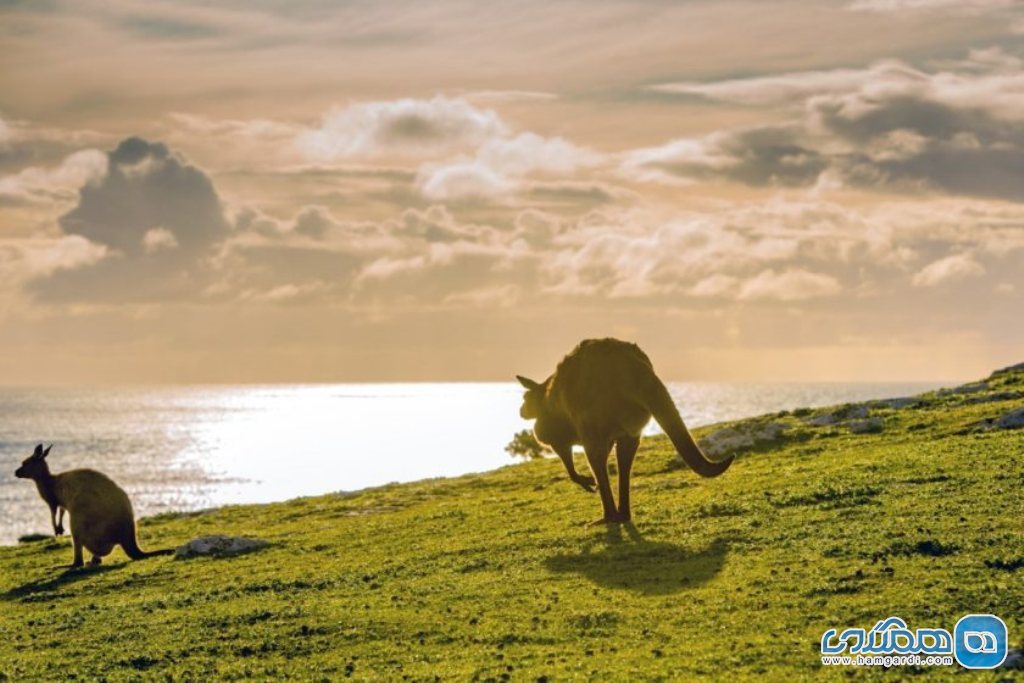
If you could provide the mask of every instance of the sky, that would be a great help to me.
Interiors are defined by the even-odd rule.
[[[0,0],[0,385],[52,384],[509,380],[515,373],[543,378],[581,338],[612,336],[639,342],[665,379],[689,381],[859,381],[967,379],[1024,358],[1024,4],[1005,0],[679,1],[245,1]]]

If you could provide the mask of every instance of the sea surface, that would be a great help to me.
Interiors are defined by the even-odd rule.
[[[490,470],[515,461],[503,450],[515,432],[530,426],[517,415],[523,390],[513,383],[420,383],[416,384],[370,384],[171,387],[82,389],[0,388],[0,544],[11,544],[23,533],[50,533],[49,513],[31,481],[15,479],[13,472],[38,442],[55,444],[48,460],[54,472],[87,466],[104,472],[128,491],[138,515],[199,509],[230,503],[258,503],[414,480]],[[786,409],[916,394],[939,385],[918,383],[791,383],[768,384],[672,383],[669,388],[690,427]],[[653,422],[647,431],[658,432]]]

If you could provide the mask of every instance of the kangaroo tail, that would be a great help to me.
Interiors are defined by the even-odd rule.
[[[174,554],[175,550],[170,548],[147,552],[142,550],[139,546],[133,534],[122,546],[126,554],[133,560],[139,560],[151,557]]]
[[[734,458],[731,456],[721,461],[714,461],[707,458],[686,427],[666,387],[657,377],[652,374],[648,392],[648,407],[657,422],[669,437],[678,453],[689,467],[700,476],[709,478],[719,476],[729,468]]]

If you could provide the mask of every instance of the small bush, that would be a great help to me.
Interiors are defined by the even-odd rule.
[[[1015,571],[1024,567],[1024,556],[1011,559],[998,558],[994,559],[988,559],[984,560],[984,563],[987,568],[1008,571]]]
[[[523,430],[516,433],[505,449],[511,456],[529,459],[534,459],[543,457],[548,450],[546,446],[538,442],[531,430]]]

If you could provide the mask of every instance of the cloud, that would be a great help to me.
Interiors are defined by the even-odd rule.
[[[1015,7],[1018,3],[1014,0],[856,0],[846,6],[851,11],[884,13],[929,10],[947,10],[968,14]]]
[[[29,238],[0,240],[0,279],[9,285],[13,282],[23,283],[35,278],[50,276],[58,271],[74,269],[96,263],[103,259],[107,254],[106,248],[77,236],[66,236],[57,238]]]
[[[75,152],[69,155],[56,167],[29,167],[5,176],[0,176],[0,201],[12,203],[39,204],[47,204],[57,201],[71,201],[81,187],[98,183],[107,173],[107,155],[97,150],[88,149]]]
[[[382,257],[367,264],[359,273],[355,281],[357,286],[368,281],[389,279],[399,275],[421,271],[428,268],[452,264],[456,253],[450,246],[443,244],[432,244],[427,249],[427,253],[404,257]]]
[[[108,154],[106,175],[81,189],[78,205],[59,221],[63,232],[97,248],[92,257],[35,277],[31,290],[49,301],[243,301],[262,304],[325,301],[354,306],[424,305],[455,308],[502,306],[539,294],[554,302],[562,297],[641,304],[711,306],[781,302],[794,304],[844,293],[866,299],[899,286],[923,296],[923,282],[960,275],[939,274],[933,264],[956,254],[971,254],[989,291],[1000,281],[1014,282],[1007,256],[1024,247],[1024,209],[1010,203],[951,200],[880,202],[853,208],[814,195],[757,202],[699,200],[689,208],[653,202],[606,204],[585,212],[520,210],[520,199],[553,176],[595,167],[605,158],[560,139],[528,133],[494,137],[476,146],[467,160],[513,184],[516,203],[482,206],[464,202],[466,193],[453,191],[444,202],[371,220],[344,219],[340,209],[309,203],[282,217],[276,207],[234,206],[227,213],[208,174],[162,144],[133,137]],[[708,136],[659,159],[662,174],[685,172],[710,179],[726,175],[759,184],[808,185],[822,163],[835,161],[825,151],[810,146],[799,127],[769,126],[743,136]],[[887,160],[901,160],[919,153],[918,131],[904,131],[905,139],[889,146]]]
[[[538,237],[528,244],[532,255],[539,261],[542,291],[558,295],[661,302],[696,301],[799,301],[845,293],[867,300],[908,290],[914,272],[927,270],[922,283],[947,271],[978,273],[975,267],[957,260],[933,269],[928,265],[952,255],[967,253],[994,278],[1011,278],[1016,256],[1024,250],[1024,206],[976,200],[908,200],[849,206],[815,198],[797,200],[780,198],[774,200],[712,204],[690,211],[644,207],[593,210],[575,221],[548,222],[532,218],[523,222],[537,222]]]
[[[107,155],[107,172],[100,180],[88,183],[79,188],[78,204],[60,218],[59,225],[64,234],[78,237],[105,248],[107,258],[78,268],[60,271],[34,282],[32,287],[40,297],[57,300],[110,300],[163,298],[198,291],[209,274],[204,260],[212,254],[212,248],[227,236],[229,227],[223,213],[220,200],[208,175],[162,145],[135,137],[125,139]]]
[[[370,263],[385,258],[399,259],[412,256],[411,244],[420,244],[421,240],[404,235],[396,227],[400,221],[353,221],[340,219],[323,206],[309,205],[299,208],[291,218],[278,219],[250,206],[238,207],[231,215],[233,231],[208,260],[218,276],[204,291],[212,297],[263,303],[351,301],[356,276]]]
[[[687,290],[690,295],[697,297],[722,298],[729,298],[738,290],[739,284],[739,280],[735,277],[722,274],[713,274],[699,281]]]
[[[296,233],[318,239],[322,239],[330,232],[338,228],[339,224],[325,207],[319,206],[308,206],[302,208],[297,215],[292,228]]]
[[[463,158],[441,163],[426,163],[421,165],[416,182],[418,191],[432,201],[455,201],[465,199],[491,199],[507,197],[526,188],[522,179],[531,176],[569,176],[581,168],[594,165],[600,161],[600,154],[575,145],[559,137],[544,137],[531,132],[523,132],[514,136],[493,138],[480,145],[472,158]]]
[[[1024,99],[1024,65],[1017,60],[1004,61],[998,66],[988,66],[987,73],[976,74],[971,72],[922,74],[920,78],[871,82],[850,93],[824,95],[808,100],[813,129],[847,145],[848,151],[832,155],[831,160],[850,184],[872,186],[897,186],[908,183],[959,194],[1021,200],[1024,196]]]
[[[802,143],[799,129],[787,126],[766,126],[736,131],[719,132],[700,138],[677,140],[658,147],[635,150],[625,156],[622,167],[626,176],[642,180],[657,180],[681,178],[692,180],[705,180],[721,177],[752,185],[779,185],[783,186],[804,185],[814,182],[829,165],[827,157]]]
[[[743,283],[739,290],[737,298],[741,301],[750,301],[773,300],[789,302],[836,295],[843,289],[837,279],[831,276],[797,268],[793,268],[778,272],[773,269],[765,270]]]
[[[319,295],[331,289],[331,284],[325,281],[315,280],[314,281],[300,284],[290,283],[275,286],[265,291],[246,291],[241,294],[240,299],[262,303],[283,304],[292,304],[306,300],[313,300]]]
[[[968,253],[948,256],[930,263],[914,275],[912,282],[915,287],[933,287],[947,283],[961,281],[969,278],[982,276],[986,271],[984,267]]]
[[[424,210],[408,209],[395,218],[384,220],[379,225],[382,232],[395,239],[394,248],[386,252],[360,255],[349,280],[343,285],[350,301],[410,305],[449,306],[454,308],[481,307],[489,299],[496,305],[506,305],[513,297],[531,289],[535,283],[537,262],[557,227],[552,216],[534,211],[520,213],[512,223],[478,223],[459,218],[454,210],[442,205],[433,205]]]
[[[440,164],[430,164],[422,167],[416,181],[417,190],[426,198],[433,201],[453,201],[469,199],[491,199],[509,195],[516,189],[516,185],[509,179],[486,165],[475,160],[469,160]]]
[[[950,136],[969,126],[984,124],[994,126],[1021,119],[1024,115],[1024,62],[998,49],[975,51],[948,70],[928,72],[895,62],[883,63],[865,71],[862,81],[845,92],[823,92],[807,99],[806,104],[815,122],[826,130],[835,130],[850,135],[874,134],[881,130],[908,129],[927,136]]]
[[[178,247],[177,240],[172,232],[163,228],[157,227],[149,230],[144,233],[142,240],[144,251],[147,253],[152,253],[164,249],[172,249]]]
[[[634,192],[599,181],[549,180],[526,182],[520,195],[523,200],[538,205],[587,208],[596,205],[620,202],[627,204],[639,201],[640,197]]]
[[[690,181],[722,178],[753,186],[814,186],[833,189],[844,185],[909,192],[940,191],[972,196],[1024,201],[1024,61],[999,49],[973,50],[967,57],[929,72],[892,59],[858,70],[809,71],[706,83],[666,84],[659,88],[748,105],[802,107],[799,121],[720,131],[701,137],[676,140],[657,147],[637,150],[624,155],[621,172],[640,181]]]
[[[336,218],[326,206],[314,205],[301,206],[290,219],[280,220],[248,205],[237,207],[231,213],[230,221],[236,234],[235,242],[252,242],[252,236],[275,239],[279,243],[297,244],[306,247],[315,245],[333,249],[338,248],[354,252],[372,250],[382,247],[380,242],[388,240],[379,224],[369,221],[346,221]]]
[[[464,93],[463,98],[475,104],[485,104],[519,102],[545,102],[558,99],[558,95],[550,92],[518,90],[482,90]]]
[[[5,148],[13,139],[13,132],[10,127],[3,118],[0,118],[0,149]]]
[[[413,190],[430,202],[511,202],[536,189],[543,193],[542,183],[559,183],[556,192],[567,189],[579,171],[595,167],[605,162],[606,156],[560,137],[513,130],[491,109],[483,108],[468,94],[460,98],[437,96],[431,99],[405,99],[358,103],[329,111],[319,126],[311,128],[267,119],[234,120],[210,118],[194,114],[174,113],[169,116],[173,138],[193,142],[198,138],[224,147],[213,162],[222,168],[228,163],[232,173],[272,173],[315,178],[325,183],[329,174],[375,180],[377,187],[364,189],[363,194]],[[513,99],[548,100],[537,93],[512,93]],[[594,203],[593,182],[590,194],[574,194],[581,203]],[[260,161],[245,164],[237,149]],[[562,191],[559,200],[572,204],[573,194]],[[392,184],[381,189],[380,182],[386,175]],[[390,163],[390,168],[372,168],[379,163]],[[354,162],[368,165],[358,169]]]
[[[476,107],[464,99],[437,96],[431,99],[404,99],[356,104],[332,110],[323,119],[319,127],[305,130],[294,141],[298,149],[310,159],[316,161],[330,161],[344,159],[388,157],[429,157],[474,148],[490,138],[506,134],[508,129],[495,111]]]
[[[526,189],[525,179],[534,177],[563,179],[581,169],[601,163],[602,155],[558,137],[548,137],[527,131],[514,131],[492,110],[479,107],[468,99],[437,96],[431,99],[406,99],[355,104],[329,112],[319,127],[302,131],[296,136],[295,146],[308,160],[319,162],[366,159],[420,160],[413,186],[423,197],[433,202],[452,202],[466,200],[504,200]]]
[[[518,213],[515,217],[513,224],[515,241],[524,243],[535,248],[545,247],[550,244],[552,240],[562,229],[562,220],[556,215],[534,209],[528,209]]]
[[[193,252],[207,247],[223,238],[228,229],[219,198],[209,177],[161,144],[149,142],[140,138],[127,138],[108,154],[108,172],[101,182],[81,187],[78,205],[59,220],[64,233],[79,235],[128,255],[137,255],[146,251],[145,236],[151,229],[158,228],[170,234],[183,251]]]
[[[505,137],[488,140],[477,149],[476,158],[479,162],[507,176],[520,177],[535,173],[561,175],[572,173],[581,167],[592,165],[600,160],[599,155],[591,150],[580,147],[560,137],[544,137],[531,132],[524,132],[512,137]]]
[[[475,307],[506,308],[516,305],[520,302],[522,293],[520,286],[513,284],[508,284],[460,292],[448,295],[443,303],[450,305]]]
[[[37,165],[49,164],[65,157],[70,153],[104,144],[110,140],[109,136],[89,129],[68,129],[46,125],[33,121],[0,117],[0,162],[17,161],[27,161]]]
[[[501,264],[526,248],[520,233],[511,226],[502,228],[460,220],[444,205],[435,205],[422,209],[408,209],[393,217],[376,222],[352,222],[338,219],[322,206],[304,206],[289,220],[278,220],[248,207],[234,214],[235,231],[217,253],[217,267],[222,276],[213,290],[219,296],[232,296],[258,302],[327,300],[355,305],[420,302],[433,305],[467,306],[470,302],[447,298],[468,289],[484,288],[507,275],[507,270],[500,275]]]
[[[241,119],[216,118],[189,112],[169,112],[160,127],[162,138],[171,144],[211,150],[203,159],[218,169],[232,168],[253,172],[292,167],[305,162],[308,158],[295,146],[296,137],[308,129],[295,122],[265,118]]]
[[[680,82],[659,84],[649,87],[653,91],[670,95],[695,96],[711,100],[751,106],[760,106],[785,104],[799,106],[807,97],[833,92],[838,93],[847,92],[858,87],[871,78],[871,71],[863,69],[835,69],[820,71],[810,71],[706,82]],[[898,63],[887,63],[886,68],[904,68]]]
[[[257,138],[272,139],[283,142],[292,139],[300,130],[296,125],[285,122],[268,119],[218,119],[186,112],[170,112],[167,116],[173,124],[191,135],[216,137],[220,138],[229,137],[250,140]]]
[[[676,211],[641,209],[591,211],[574,224],[560,231],[553,239],[549,252],[543,256],[542,268],[545,291],[576,296],[604,296],[621,299],[639,299],[679,295],[698,286],[698,297],[728,294],[722,286],[712,293],[713,281],[697,286],[711,276],[737,277],[770,263],[783,263],[796,257],[800,242],[757,225],[739,221],[736,213],[696,212],[685,214]]]

